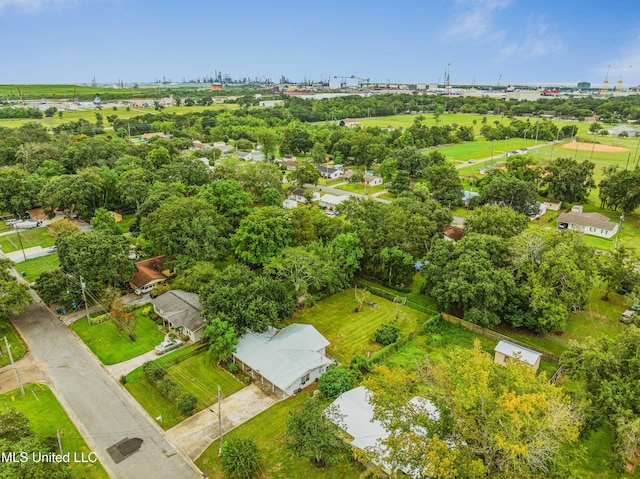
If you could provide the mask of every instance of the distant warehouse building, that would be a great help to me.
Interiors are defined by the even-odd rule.
[[[577,88],[580,89],[587,89],[591,88],[591,83],[589,82],[583,82],[585,81],[577,83]]]
[[[518,90],[514,91],[506,91],[506,99],[508,100],[531,101],[535,101],[541,98],[541,92],[537,90]]]

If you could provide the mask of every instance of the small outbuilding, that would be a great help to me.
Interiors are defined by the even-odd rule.
[[[522,346],[504,340],[499,341],[494,350],[495,354],[494,361],[499,364],[505,365],[509,359],[517,359],[531,366],[536,371],[538,370],[542,356],[542,354]]]

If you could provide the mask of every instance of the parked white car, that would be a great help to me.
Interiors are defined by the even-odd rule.
[[[164,341],[155,347],[154,350],[157,355],[161,355],[178,348],[183,344],[181,340],[177,339],[170,339]]]
[[[13,218],[11,219],[6,220],[6,226],[10,226],[14,225],[14,224],[22,221],[23,220]]]

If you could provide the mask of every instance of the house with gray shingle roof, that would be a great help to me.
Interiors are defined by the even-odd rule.
[[[612,238],[618,232],[618,224],[609,220],[609,218],[599,213],[583,213],[573,211],[569,213],[561,213],[557,219],[559,229],[572,229],[579,232],[608,239]]]
[[[332,360],[325,356],[325,348],[329,345],[329,341],[316,330],[313,326],[304,324],[292,324],[280,330],[270,327],[267,331],[260,333],[249,331],[239,340],[236,351],[233,355],[233,362],[239,365],[240,369],[246,373],[268,390],[282,397],[290,396],[295,394],[318,379],[328,368],[332,364]]]
[[[201,315],[202,307],[197,294],[181,290],[171,290],[151,299],[155,312],[173,328],[177,330],[182,334],[188,336],[194,342],[200,341],[203,337],[203,331],[207,321]]]

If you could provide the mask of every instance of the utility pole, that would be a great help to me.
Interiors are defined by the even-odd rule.
[[[25,394],[20,378],[19,374],[13,360],[11,350],[11,346],[10,346],[6,336],[5,335],[4,339],[7,351],[8,351],[9,356],[12,368],[14,371],[21,393],[22,396],[26,395]]]
[[[624,213],[622,213],[620,217],[619,227],[614,244],[614,251],[616,251],[619,237],[620,237],[622,224],[624,220]]]
[[[87,321],[87,322],[90,326],[90,319],[85,289],[86,288],[86,284],[84,281],[82,276],[80,276],[80,284],[82,293],[83,301],[84,302]]]

